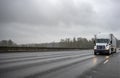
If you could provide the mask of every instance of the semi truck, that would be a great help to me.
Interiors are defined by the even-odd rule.
[[[109,54],[116,53],[117,47],[117,41],[116,37],[112,34],[100,34],[102,33],[95,35],[94,45],[95,43],[94,48],[94,55],[101,54]]]

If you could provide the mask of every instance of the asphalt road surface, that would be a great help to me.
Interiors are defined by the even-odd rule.
[[[80,51],[67,51],[49,52],[33,52],[11,53],[1,53],[0,56],[0,78],[120,78],[120,53],[118,49],[118,52],[111,55],[95,55],[93,54],[93,50],[82,50]]]

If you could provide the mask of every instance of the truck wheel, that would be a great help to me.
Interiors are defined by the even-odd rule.
[[[110,49],[108,52],[108,55],[112,54]]]
[[[95,53],[94,51],[94,55],[97,55],[96,51]]]

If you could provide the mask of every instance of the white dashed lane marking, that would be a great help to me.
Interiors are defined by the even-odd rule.
[[[106,60],[105,62],[104,60],[104,64],[105,64],[110,60]]]

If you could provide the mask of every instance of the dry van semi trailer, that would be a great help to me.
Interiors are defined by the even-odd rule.
[[[97,54],[107,54],[116,53],[117,47],[117,43],[116,45],[117,41],[116,37],[112,34],[97,34],[96,36],[95,34],[95,39],[94,43],[95,43],[94,48],[94,52],[95,56]]]

